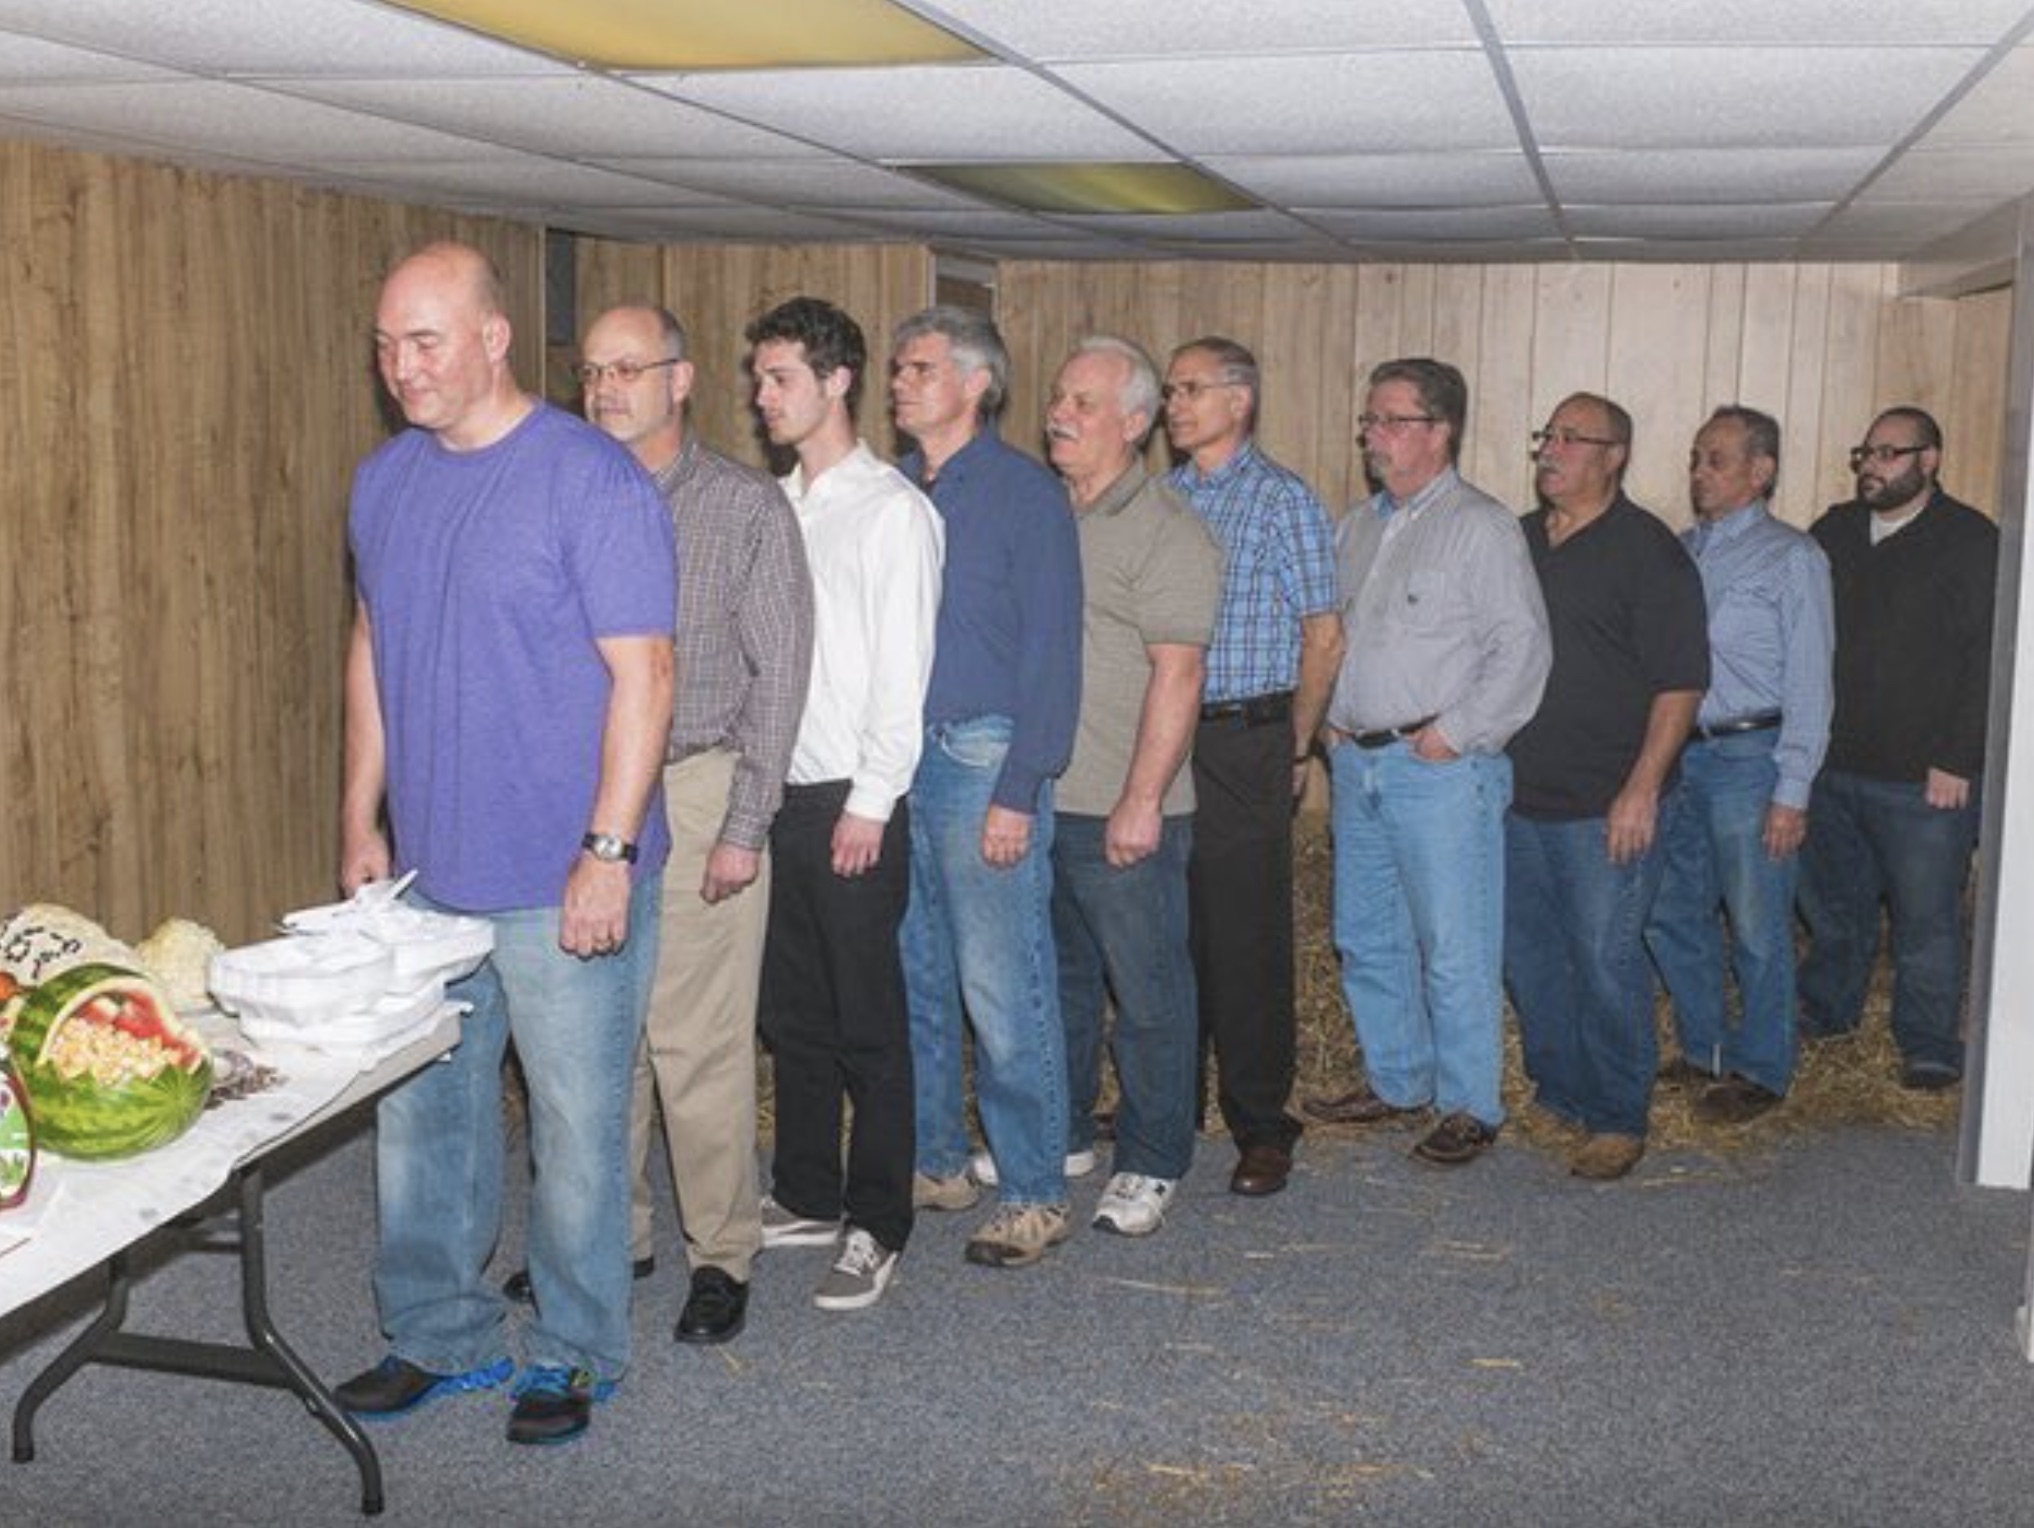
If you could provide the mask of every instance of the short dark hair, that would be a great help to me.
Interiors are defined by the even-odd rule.
[[[745,338],[752,349],[770,341],[802,344],[807,365],[822,379],[843,367],[851,373],[844,403],[850,416],[856,411],[867,362],[867,349],[862,330],[853,318],[836,306],[819,298],[800,296],[785,301],[752,321],[745,329]]]
[[[1715,408],[1709,422],[1735,421],[1745,430],[1747,449],[1753,457],[1763,456],[1774,463],[1774,481],[1766,486],[1769,495],[1776,486],[1781,460],[1781,430],[1776,418],[1762,411],[1739,404],[1729,404]]]
[[[1874,425],[1889,420],[1899,420],[1907,422],[1913,426],[1920,445],[1939,452],[1942,448],[1943,438],[1939,424],[1929,412],[1917,406],[1903,405],[1886,408],[1874,419]]]
[[[1458,460],[1465,428],[1468,403],[1468,386],[1460,370],[1448,363],[1431,358],[1415,357],[1390,360],[1375,366],[1367,383],[1373,389],[1393,381],[1409,382],[1418,393],[1423,411],[1449,426],[1449,454],[1451,462]]]
[[[992,419],[1000,412],[1007,394],[1010,365],[1008,351],[994,322],[983,314],[951,305],[936,305],[908,317],[896,326],[892,340],[892,356],[913,339],[936,334],[947,339],[953,360],[964,374],[987,373],[989,383],[979,403],[979,418]]]
[[[1197,351],[1210,355],[1220,370],[1224,381],[1244,388],[1249,396],[1249,421],[1254,428],[1260,400],[1260,370],[1256,357],[1246,346],[1227,337],[1211,335],[1192,340],[1176,347],[1171,358],[1175,362],[1186,352]]]

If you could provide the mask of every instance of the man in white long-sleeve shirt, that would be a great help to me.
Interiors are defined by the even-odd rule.
[[[756,406],[773,444],[796,452],[797,466],[781,482],[797,516],[813,581],[815,617],[811,680],[780,811],[771,830],[773,881],[762,979],[761,1030],[775,1057],[776,1135],[772,1192],[762,1205],[763,1246],[840,1245],[814,1299],[822,1309],[852,1311],[880,1300],[911,1230],[914,1112],[910,1040],[898,940],[909,892],[907,793],[917,763],[941,582],[942,532],[932,504],[857,438],[852,417],[866,365],[866,341],[853,319],[831,304],[802,296],[780,305],[747,327]],[[845,1173],[841,1153],[843,1093],[853,1106]]]

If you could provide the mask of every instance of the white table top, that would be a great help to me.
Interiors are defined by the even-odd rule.
[[[186,1134],[168,1146],[119,1163],[86,1163],[41,1153],[31,1194],[25,1204],[0,1214],[0,1317],[71,1280],[216,1194],[234,1170],[342,1113],[430,1063],[457,1045],[462,1007],[446,1003],[416,1029],[372,1050],[329,1054],[295,1045],[235,1046],[282,1074],[277,1086],[209,1109]],[[217,1043],[220,1026],[200,1023],[200,1030]]]

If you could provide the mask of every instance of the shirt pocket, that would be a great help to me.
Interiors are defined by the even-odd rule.
[[[1444,571],[1433,569],[1421,569],[1409,573],[1393,614],[1398,624],[1412,631],[1431,631],[1445,624],[1449,617],[1455,594],[1452,582]]]

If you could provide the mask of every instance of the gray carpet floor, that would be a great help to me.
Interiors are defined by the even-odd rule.
[[[2034,1374],[2014,1342],[2030,1226],[2024,1195],[1957,1188],[1948,1135],[1853,1131],[1792,1139],[1761,1155],[1649,1157],[1629,1182],[1598,1186],[1569,1180],[1557,1159],[1511,1139],[1469,1170],[1441,1173],[1406,1158],[1407,1136],[1309,1136],[1290,1190],[1263,1202],[1227,1194],[1228,1145],[1208,1140],[1165,1229],[1143,1242],[1083,1230],[1039,1268],[1004,1272],[966,1266],[960,1252],[975,1213],[923,1217],[891,1294],[870,1312],[828,1316],[809,1304],[825,1253],[778,1250],[758,1262],[748,1333],[721,1349],[674,1345],[683,1259],[667,1243],[656,1277],[636,1287],[636,1368],[585,1439],[562,1449],[510,1448],[500,1395],[462,1397],[377,1429],[392,1523],[1006,1524],[1393,1523],[1622,1525],[2034,1523]],[[357,1485],[348,1457],[285,1395],[140,1372],[88,1369],[42,1411],[33,1463],[0,1462],[0,1524],[357,1523]],[[339,1379],[379,1356],[368,1288],[373,1229],[370,1143],[358,1128],[302,1150],[268,1197],[274,1301],[283,1328],[320,1373]],[[229,1337],[237,1315],[230,1262],[158,1252],[135,1302],[136,1327]],[[6,1409],[91,1307],[88,1279],[0,1322],[0,1406]],[[1092,1209],[1101,1174],[1077,1186],[1076,1207]]]

